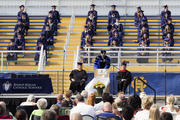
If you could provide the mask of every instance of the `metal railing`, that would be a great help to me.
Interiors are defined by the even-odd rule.
[[[80,53],[79,59],[81,59],[81,61],[86,61],[84,65],[91,66],[94,64],[94,60],[98,54],[99,56],[100,54],[100,50],[104,50],[103,49],[107,51],[107,55],[111,58],[111,65],[118,66],[118,69],[121,65],[121,62],[124,60],[129,61],[129,66],[156,66],[156,70],[159,71],[159,66],[165,66],[163,65],[170,66],[175,66],[180,64],[179,62],[180,56],[180,47],[139,47],[88,47],[84,49],[86,50],[81,50]],[[142,61],[146,59],[149,62],[138,62],[138,60]],[[140,50],[143,49],[143,51]]]
[[[15,63],[19,61],[17,60],[12,61],[6,60],[6,58],[8,53],[15,53],[19,55],[22,55],[20,54],[24,55],[24,53],[39,53],[39,60],[38,67],[37,71],[41,71],[44,70],[44,66],[46,63],[46,53],[43,49],[43,46],[42,46],[40,51],[35,51],[21,50],[16,50],[14,51],[10,50],[0,51],[1,57],[1,71],[4,71],[4,66],[9,65],[7,64],[11,62],[15,62]],[[25,57],[20,58],[23,59],[27,57]],[[6,65],[5,63],[6,61]]]

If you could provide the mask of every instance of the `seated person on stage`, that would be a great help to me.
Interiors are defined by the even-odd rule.
[[[145,19],[142,19],[142,20],[138,27],[138,31],[140,31],[144,26],[149,34],[149,28],[148,24]]]
[[[47,40],[47,45],[53,45],[54,43],[53,34],[52,36],[52,31],[50,31],[50,27],[51,26],[47,25],[46,24],[45,29],[41,30],[43,31],[40,33],[45,35],[46,42]]]
[[[169,52],[164,52],[163,54],[162,52],[162,56],[166,57],[161,59],[163,60],[161,61],[165,62],[169,61],[170,62],[174,59],[169,57],[173,55]],[[170,41],[164,41],[164,47],[170,47]],[[172,51],[172,49],[168,48],[163,48],[162,51]]]
[[[22,13],[22,18],[21,18],[23,26],[24,24],[26,35],[28,34],[29,24],[29,18],[26,13]]]
[[[11,53],[12,52],[8,52],[7,55],[7,61],[16,61],[17,59],[17,54],[13,52]],[[15,43],[14,39],[12,39],[9,46],[8,46],[7,50],[13,50],[13,51],[17,50],[17,45]]]
[[[124,92],[124,94],[128,86],[131,82],[132,78],[131,72],[129,72],[126,68],[127,64],[126,61],[123,61],[122,64],[122,68],[124,68],[117,73],[117,78],[116,78],[118,82],[118,92]]]
[[[85,47],[90,47],[92,44],[92,40],[90,35],[88,33],[85,38],[86,39],[82,39],[81,42],[81,49],[84,50],[85,50]]]
[[[97,56],[95,60],[94,67],[94,69],[109,69],[110,65],[110,59],[107,55],[106,57],[106,51],[105,50],[101,50],[101,55]]]
[[[164,38],[163,42],[168,41],[170,45],[170,47],[173,47],[174,45],[174,40],[172,35],[170,34],[172,33],[167,33],[166,37]]]
[[[171,17],[171,11],[168,10],[168,6],[166,5],[162,6],[164,7],[164,9],[161,13],[161,21],[163,19],[165,14],[167,14],[168,17]]]
[[[25,41],[24,37],[20,34],[17,35],[19,36],[15,39],[15,43],[17,47],[17,50],[25,50]]]
[[[120,22],[119,18],[118,20],[117,18],[116,21],[113,25],[113,29],[114,27],[116,29],[118,33],[120,38],[122,39],[123,35],[124,35],[123,26]]]
[[[95,4],[91,4],[90,6],[90,10],[88,11],[88,15],[89,17],[91,13],[93,13],[95,17],[96,21],[97,19],[97,11],[95,9],[96,4],[95,6]]]
[[[149,53],[147,51],[148,49],[144,47],[147,47],[147,42],[142,40],[140,44],[139,43],[139,47],[142,47],[137,50],[140,51],[146,51],[144,52],[140,52],[139,51],[138,56],[149,56]],[[140,63],[148,63],[148,58],[137,58],[137,62]]]
[[[82,63],[78,62],[77,65],[78,63],[78,69],[72,70],[69,76],[70,77],[71,85],[70,83],[70,88],[69,88],[73,93],[74,94],[78,93],[77,92],[81,93],[82,91],[82,89],[83,91],[85,87],[85,83],[87,79],[87,74],[85,70],[83,70]]]
[[[147,18],[144,14],[143,12],[145,11],[141,10],[140,10],[137,18],[135,18],[135,26],[138,27],[139,27],[140,24],[142,24],[142,21],[146,21],[144,22],[148,24],[148,22]]]
[[[90,30],[89,32],[88,26],[86,24],[84,27],[84,30],[81,34],[81,42],[85,41],[87,35],[90,35],[92,38],[92,34]]]
[[[139,7],[141,6],[137,7],[137,10],[134,15],[135,26],[138,27],[140,23],[140,17],[141,7]]]

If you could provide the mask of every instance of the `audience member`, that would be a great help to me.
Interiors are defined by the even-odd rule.
[[[51,110],[48,110],[44,111],[41,117],[41,120],[57,120],[57,116],[55,111]]]
[[[153,104],[150,109],[149,116],[149,120],[159,120],[160,116],[160,112],[158,106],[155,104]]]
[[[36,100],[34,95],[29,95],[26,100],[26,102],[23,102],[19,105],[22,106],[36,106],[36,102],[35,104]]]
[[[71,119],[69,120],[83,120],[82,115],[79,113],[73,113]]]
[[[28,116],[26,112],[25,111],[21,109],[22,110],[17,110],[16,114],[15,115],[16,120],[28,120]]]
[[[66,91],[64,95],[65,97],[65,99],[68,103],[70,108],[74,107],[73,106],[73,100],[71,99],[72,95],[72,91],[71,90],[67,90],[69,91]]]
[[[56,99],[57,101],[57,103],[55,103],[61,107],[63,99],[64,99],[63,94],[59,94]]]
[[[153,99],[151,97],[147,96],[148,97],[144,97],[142,100],[142,106],[143,110],[138,112],[137,113],[135,116],[135,120],[149,120],[149,113],[150,107],[151,107],[153,103]]]
[[[112,96],[108,93],[103,93],[102,97],[102,101],[94,105],[94,107],[96,114],[98,114],[102,112],[103,104],[106,102],[110,102],[112,104],[114,100]]]
[[[134,112],[134,114],[135,116],[137,112],[138,113],[140,110],[141,112],[141,98],[137,95],[132,95],[134,96],[130,96],[127,101],[129,106],[131,106]]]
[[[42,98],[37,101],[37,105],[38,109],[33,111],[31,114],[30,119],[31,120],[36,120],[34,119],[39,120],[40,120],[43,113],[46,109],[47,105],[47,100],[43,98]]]
[[[88,105],[84,103],[84,99],[83,96],[79,95],[76,96],[77,102],[77,106],[73,107],[70,112],[70,119],[71,119],[73,114],[76,113],[80,113],[82,115],[89,115],[93,117],[95,116],[95,111],[93,106]]]
[[[94,93],[91,93],[88,97],[87,101],[87,105],[89,105],[94,106],[95,102],[95,99],[96,97]]]
[[[129,106],[127,106],[123,108],[122,111],[122,120],[132,120],[134,113],[133,108]]]
[[[163,112],[160,116],[160,119],[158,120],[173,120],[173,117],[171,113],[167,112]]]
[[[103,109],[101,110],[104,112],[101,113],[96,115],[94,120],[96,120],[97,119],[98,120],[98,116],[99,117],[105,117],[106,118],[110,117],[114,118],[119,118],[119,120],[121,120],[121,118],[115,115],[112,111],[112,107],[111,103],[107,102],[106,101],[103,105]],[[117,120],[118,119],[116,119],[116,120]]]
[[[81,93],[81,96],[85,97],[84,98],[85,104],[87,102],[88,98],[88,92],[85,90],[84,89]]]

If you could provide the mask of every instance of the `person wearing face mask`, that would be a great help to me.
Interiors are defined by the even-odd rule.
[[[144,41],[142,40],[139,45],[140,49],[139,47],[138,51],[142,51],[138,53],[138,56],[149,56],[149,53],[147,51],[149,50],[145,47],[149,47],[147,45],[147,41]],[[137,62],[140,63],[148,63],[148,58],[137,58]],[[143,51],[144,51],[144,52],[143,53]]]
[[[111,62],[109,57],[106,55],[106,51],[105,50],[101,50],[101,54],[100,55],[96,57],[94,65],[94,69],[109,69],[110,65]]]

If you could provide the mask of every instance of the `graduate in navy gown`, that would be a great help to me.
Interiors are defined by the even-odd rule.
[[[44,24],[47,24],[48,20],[48,19],[52,19],[53,21],[51,22],[55,23],[55,19],[54,21],[53,16],[51,12],[49,12],[47,18],[46,16]]]
[[[170,18],[168,18],[168,23],[167,23],[169,26],[171,30],[172,36],[174,33],[174,25],[172,23],[172,19]]]
[[[29,24],[30,26],[29,17],[27,17],[27,14],[23,13],[22,14],[22,19],[21,17],[22,23],[23,24],[25,28],[26,36],[28,34]]]
[[[148,45],[147,41],[142,40],[139,44],[139,45],[140,48],[137,50],[142,52],[138,52],[138,56],[149,56],[149,52],[148,54],[147,50],[148,52],[148,48],[145,48],[149,46]],[[137,62],[140,63],[148,63],[148,58],[137,58]],[[146,52],[143,52],[144,51]]]
[[[51,18],[50,17],[45,25],[48,25],[52,34],[57,33],[57,27],[56,29],[57,26],[54,22],[53,24],[53,19]]]
[[[137,7],[137,10],[134,15],[134,19],[135,23],[134,21],[136,27],[138,27],[140,19],[140,17],[141,7],[139,7],[141,6]]]
[[[53,19],[54,20],[56,24],[61,23],[60,19],[61,21],[59,11],[56,10],[56,6],[55,5],[51,6],[52,8],[52,10],[48,12],[51,13],[52,13]]]
[[[91,21],[93,26],[95,27],[95,31],[96,30],[97,20],[94,15],[93,13],[89,13],[91,14],[87,17],[86,22],[87,25],[88,21]]]
[[[45,38],[47,41],[47,47],[49,45],[53,45],[54,44],[54,40],[53,35],[50,30],[50,26],[48,25],[46,25],[44,30],[42,30],[41,34],[44,34]]]
[[[169,52],[167,51],[171,51],[173,50],[167,47],[172,47],[170,45],[170,41],[167,40],[166,42],[165,40],[163,46],[166,47],[162,49],[162,51],[166,51],[167,52],[163,52],[162,55],[163,56],[166,58],[162,58],[162,61],[165,62],[169,61],[170,63],[173,59],[174,58],[169,58],[173,55]]]
[[[92,38],[95,34],[95,27],[90,20],[89,22],[88,20],[87,25],[89,33],[93,34],[91,36]]]
[[[21,34],[18,34],[18,36],[15,40],[15,43],[17,47],[17,50],[25,50],[25,41],[24,36],[23,38]]]
[[[41,34],[39,39],[38,37],[37,44],[38,46],[38,43],[43,43],[44,46],[47,46],[47,39],[46,39],[44,34]]]
[[[150,41],[147,33],[143,33],[141,39],[139,43],[143,41],[145,42],[147,47],[151,46],[150,45]]]
[[[171,30],[170,26],[167,24],[166,24],[163,30],[162,35],[162,39],[166,39],[165,38],[167,35],[168,34],[170,33],[173,38],[173,32]]]
[[[96,4],[95,6],[95,4],[91,4],[90,6],[90,10],[88,11],[88,15],[89,17],[92,12],[93,14],[94,15],[96,20],[97,20],[98,14],[96,10],[95,9]]]
[[[174,39],[172,35],[170,34],[172,33],[167,33],[166,37],[162,40],[165,41],[163,42],[168,41],[170,47],[173,47],[174,45]]]
[[[123,36],[124,35],[123,26],[120,22],[119,18],[118,20],[117,18],[116,21],[113,25],[113,28],[116,29],[116,30],[118,33],[121,40]]]
[[[147,27],[142,27],[140,31],[138,31],[138,38],[137,36],[138,41],[136,42],[140,42],[143,35],[144,34],[148,35],[147,36],[148,39],[149,37],[149,31],[145,28]]]
[[[7,55],[7,61],[16,61],[17,59],[17,54],[14,52],[8,52]],[[17,50],[17,45],[15,43],[14,39],[12,39],[9,46],[8,45],[7,50],[12,50],[13,51]]]
[[[43,46],[43,50],[45,50],[46,56],[45,54],[47,60],[47,52],[46,45],[45,47],[42,41],[40,41],[37,43],[36,50],[39,51],[40,51],[42,46]],[[38,65],[40,53],[36,53],[35,56],[34,60],[36,61],[36,65]]]
[[[167,13],[166,12],[161,20],[161,24],[162,32],[163,34],[163,31],[166,25],[168,24],[168,20],[169,18]]]
[[[24,5],[20,5],[22,6],[19,6],[20,10],[18,13],[17,18],[17,20],[22,19],[22,14],[25,14],[27,20],[28,19],[29,19],[28,15],[25,10],[24,8],[26,7]]]
[[[108,19],[110,19],[112,16],[113,13],[115,16],[115,18],[121,19],[120,18],[119,12],[116,10],[116,5],[111,5],[112,9],[113,10],[109,11],[108,15]]]
[[[167,14],[167,15],[170,19],[171,15],[171,11],[168,10],[168,5],[164,5],[164,7],[163,5],[164,9],[161,13],[161,21],[163,19],[165,14]]]
[[[18,21],[16,25],[15,24],[14,32],[18,31],[16,30],[20,28],[21,28],[21,30],[23,33],[24,35],[25,29],[25,28],[23,24],[21,19],[18,19]]]
[[[109,69],[111,61],[109,57],[106,55],[106,51],[105,50],[101,50],[101,55],[100,55],[96,57],[94,65],[94,69]]]
[[[92,36],[91,30],[90,32],[87,25],[85,25],[84,28],[84,30],[81,34],[81,41],[83,41],[86,37],[86,35],[88,35]]]
[[[118,32],[115,32],[114,36],[109,39],[108,46],[110,46],[112,42],[112,41],[116,41],[118,47],[119,46],[123,46],[123,44],[122,40],[119,36]]]

